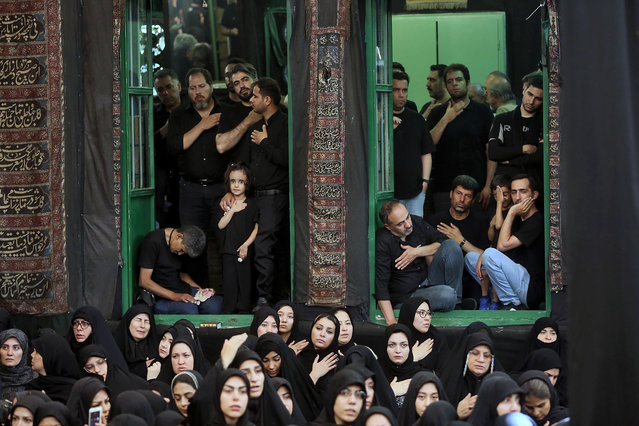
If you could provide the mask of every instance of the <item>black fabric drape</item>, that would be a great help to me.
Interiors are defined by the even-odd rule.
[[[564,264],[570,265],[569,271],[563,271],[566,283],[570,288],[570,312],[569,383],[571,423],[584,426],[607,424],[628,424],[636,422],[635,409],[639,387],[639,371],[636,367],[636,360],[639,356],[639,320],[636,313],[639,290],[636,279],[639,274],[637,235],[639,223],[639,100],[635,95],[639,90],[639,6],[637,2],[616,0],[604,3],[561,1],[559,10],[561,43],[561,162],[560,175],[561,189],[562,255]],[[601,84],[592,84],[599,75],[606,78]],[[610,99],[610,102],[596,102],[595,99]]]

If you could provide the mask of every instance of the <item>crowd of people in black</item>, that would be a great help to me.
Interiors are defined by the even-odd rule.
[[[496,352],[491,328],[480,322],[470,324],[454,342],[431,324],[432,314],[427,299],[409,298],[401,308],[398,322],[384,329],[384,350],[375,353],[371,347],[357,343],[357,328],[366,324],[353,322],[346,308],[337,308],[316,317],[308,333],[302,334],[294,303],[281,301],[272,308],[266,305],[256,312],[248,331],[239,330],[213,351],[205,352],[196,327],[185,318],[168,327],[156,326],[151,306],[140,304],[132,306],[112,332],[97,308],[86,306],[75,310],[66,337],[50,329],[40,329],[33,337],[14,327],[9,314],[3,310],[0,335],[0,378],[6,418],[3,424],[48,426],[91,425],[324,425],[341,424],[364,425],[551,425],[568,419],[565,362],[566,348],[557,324],[549,318],[540,318],[531,328],[517,366],[506,374]]]

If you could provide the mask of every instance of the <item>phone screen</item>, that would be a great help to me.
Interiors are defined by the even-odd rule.
[[[102,410],[101,407],[94,407],[89,410],[89,425],[87,426],[94,426],[101,423]]]

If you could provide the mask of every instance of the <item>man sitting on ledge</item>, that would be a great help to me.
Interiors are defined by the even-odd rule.
[[[377,231],[375,243],[376,250],[375,273],[375,282],[376,298],[386,321],[389,325],[396,322],[393,309],[399,309],[404,301],[413,296],[427,297],[432,311],[451,311],[461,300],[462,289],[463,255],[461,247],[454,241],[448,240],[420,217],[410,215],[405,207],[397,200],[392,200],[385,203],[378,214],[384,226]]]
[[[191,225],[178,228],[166,228],[153,231],[146,235],[141,245],[139,257],[139,286],[156,295],[155,314],[216,314],[221,312],[222,300],[221,296],[212,296],[198,304],[195,296],[201,288],[188,274],[182,271],[182,263],[179,256],[186,254],[192,257],[197,257],[204,251],[206,243],[206,237],[203,231],[196,226]],[[208,289],[212,295],[213,289]],[[200,300],[206,298],[198,296]]]

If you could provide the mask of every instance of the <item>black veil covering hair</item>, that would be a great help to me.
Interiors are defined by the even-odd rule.
[[[16,403],[12,405],[11,412],[12,417],[14,412],[17,407],[22,407],[28,410],[35,418],[35,413],[40,406],[49,401],[48,396],[46,400],[41,397],[35,395],[29,394],[24,395],[20,395],[15,398],[17,398]],[[40,396],[41,395],[46,397],[46,395],[40,392]]]
[[[210,426],[226,426],[224,415],[221,410],[220,396],[223,388],[228,379],[232,377],[238,377],[242,379],[247,388],[247,394],[250,393],[250,384],[246,376],[239,370],[235,368],[229,368],[221,372],[216,372],[215,383],[208,383],[208,385],[213,384],[212,393],[206,392],[206,397],[210,400],[212,395],[212,419],[206,423],[199,423],[194,421],[191,417],[191,408],[189,405],[189,414],[190,424],[206,424]],[[238,419],[237,426],[247,426],[251,424],[250,419],[250,415],[248,405],[245,413]]]
[[[257,332],[258,328],[263,321],[270,316],[272,316],[276,322],[278,328],[279,330],[279,316],[276,310],[268,306],[261,306],[255,313],[251,322],[248,335],[257,336]]]
[[[288,344],[304,339],[300,336],[298,324],[299,324],[299,319],[298,312],[293,302],[286,300],[282,300],[277,302],[274,306],[276,313],[281,307],[285,306],[289,306],[293,310],[294,320],[290,335],[286,342]]]
[[[345,354],[343,358],[338,362],[337,371],[349,365],[362,366],[373,373],[375,384],[375,395],[373,405],[380,405],[389,408],[396,417],[399,412],[395,396],[389,382],[386,378],[385,373],[374,353],[369,347],[362,345],[352,346]],[[366,380],[368,377],[364,377]]]
[[[157,415],[154,420],[153,426],[179,426],[184,424],[188,421],[180,414],[173,410],[165,410]],[[201,424],[199,423],[192,423],[195,424]]]
[[[521,387],[527,382],[533,379],[537,379],[543,381],[549,389],[550,395],[550,403],[551,407],[548,415],[539,421],[535,420],[535,424],[542,426],[547,422],[552,425],[553,424],[568,417],[569,413],[567,408],[560,406],[558,394],[547,375],[543,371],[535,370],[525,371],[518,379],[517,382]],[[522,407],[523,403],[524,395],[522,398]]]
[[[339,343],[338,349],[344,354],[347,350],[356,345],[354,341],[354,337],[356,328],[351,315],[346,307],[335,307],[328,312],[337,317],[335,314],[341,311],[346,313],[350,319],[353,330],[352,331],[351,338],[349,342],[343,345]],[[339,334],[337,337],[339,338]]]
[[[289,348],[279,335],[274,333],[267,333],[258,338],[256,348],[257,354],[263,359],[269,352],[273,351],[280,355],[281,359],[280,376],[290,382],[296,393],[296,399],[300,409],[306,419],[315,419],[321,410],[321,405],[320,398],[311,379],[293,350]]]
[[[91,344],[97,344],[102,346],[106,352],[111,364],[116,364],[122,369],[128,372],[128,366],[125,359],[116,342],[103,316],[99,310],[92,306],[84,306],[77,309],[73,314],[72,319],[67,336],[71,349],[77,356],[83,348]],[[73,321],[76,319],[83,319],[89,322],[92,328],[92,332],[84,342],[80,343],[75,340],[73,330]]]
[[[136,415],[127,413],[119,414],[109,421],[108,426],[146,426],[151,425],[144,419]]]
[[[127,310],[117,327],[114,333],[114,337],[118,346],[126,361],[130,372],[146,380],[147,376],[147,372],[146,359],[159,359],[158,350],[159,341],[156,332],[155,322],[153,312],[153,308],[145,304],[135,304]],[[146,314],[149,318],[150,324],[150,328],[146,337],[138,342],[133,338],[129,330],[130,323],[138,314]]]
[[[427,407],[424,413],[413,425],[416,426],[450,426],[457,417],[456,408],[448,401],[443,401],[439,400],[432,403]],[[466,424],[468,423],[462,422]]]
[[[195,326],[192,322],[186,319],[180,319],[174,323],[173,327],[177,327],[176,328],[181,338],[186,330],[186,332],[190,333],[186,336],[192,338],[195,343],[195,348],[194,348],[197,352],[197,356],[202,364],[204,370],[208,371],[211,367],[210,363],[206,357],[202,348],[197,328]],[[202,373],[203,375],[206,373]]]
[[[568,375],[566,367],[559,354],[552,349],[548,348],[542,348],[535,350],[528,355],[514,374],[510,374],[516,379],[522,373],[529,370],[537,370],[546,371],[553,368],[558,368],[560,372],[557,379],[557,382],[554,387],[557,391],[560,405],[568,406],[568,401],[567,380]]]
[[[490,373],[490,368],[482,377],[477,377],[469,370],[464,374],[466,359],[468,352],[472,349],[480,345],[489,346],[494,357],[494,346],[492,340],[487,334],[481,333],[473,333],[466,336],[464,344],[458,350],[454,352],[449,360],[447,365],[443,372],[441,379],[450,402],[455,406],[469,393],[472,395],[478,394],[479,386],[486,375]],[[494,358],[494,370],[498,372],[502,370],[496,358]]]
[[[111,395],[110,390],[102,380],[95,377],[85,377],[80,379],[73,385],[66,404],[72,415],[80,421],[83,425],[88,423],[88,413],[95,395],[101,390],[105,390],[110,397]]]
[[[27,384],[26,388],[43,391],[54,400],[64,403],[66,403],[72,387],[76,380],[80,378],[81,374],[76,361],[75,354],[72,352],[66,339],[56,334],[45,334],[33,341],[33,345],[35,349],[42,357],[46,376],[41,375]]]
[[[487,375],[480,386],[476,402],[468,421],[474,426],[492,426],[497,416],[497,407],[500,402],[509,395],[516,394],[520,394],[520,400],[523,400],[523,392],[517,383],[509,376],[505,373],[501,372],[497,372]]]
[[[414,327],[414,317],[419,306],[423,303],[427,303],[430,309],[430,303],[428,299],[421,297],[412,297],[402,304],[398,319],[398,323],[406,325],[410,330],[415,341],[421,343],[430,338],[433,338],[433,348],[430,354],[418,362],[422,368],[439,372],[442,370],[447,361],[450,350],[446,339],[436,327],[431,324],[427,332],[423,334]]]
[[[121,393],[128,390],[148,389],[148,385],[146,381],[139,377],[123,369],[118,365],[111,362],[104,348],[99,345],[92,344],[83,348],[78,355],[80,369],[83,368],[89,358],[94,357],[106,358],[106,362],[108,368],[106,380],[105,382],[114,398]],[[85,375],[102,380],[102,376],[85,372]]]
[[[140,417],[149,425],[153,423],[154,418],[154,414],[151,406],[144,395],[143,395],[137,391],[125,391],[116,397],[111,410],[113,417],[123,414],[131,414]]]
[[[361,374],[352,369],[344,369],[339,371],[332,377],[324,394],[324,408],[319,416],[310,424],[316,426],[331,425],[335,424],[334,409],[335,401],[341,390],[352,385],[359,385],[365,392],[365,384]],[[362,401],[362,406],[359,414],[357,418],[352,424],[360,424],[365,412],[365,401]]]
[[[433,383],[437,389],[440,401],[449,401],[442,383],[440,379],[433,373],[429,371],[423,371],[418,373],[412,378],[403,403],[399,416],[399,421],[401,425],[411,425],[416,422],[419,418],[416,412],[415,403],[419,391],[424,384],[429,383]]]
[[[308,340],[309,344],[297,355],[308,374],[312,371],[313,363],[317,355],[319,355],[319,360],[323,359],[328,355],[335,352],[337,355],[339,345],[338,338],[340,331],[339,321],[332,314],[322,313],[315,318],[311,326],[311,335],[316,323],[321,319],[327,318],[334,324],[335,328],[333,339],[328,347],[324,349],[316,349],[313,344],[310,334]],[[335,373],[335,368],[319,379],[314,385],[318,392],[322,392],[325,390],[329,380]]]
[[[138,393],[145,397],[151,408],[154,415],[155,416],[164,411],[168,409],[168,405],[163,397],[150,390],[137,390]]]
[[[392,426],[398,426],[399,424],[397,419],[394,413],[388,408],[384,406],[372,406],[370,409],[365,411],[364,416],[362,420],[362,424],[365,424],[368,419],[372,416],[376,414],[380,414],[384,416],[388,419]]]
[[[526,339],[526,343],[525,345],[526,351],[523,355],[525,356],[537,349],[546,348],[551,349],[557,353],[560,357],[563,356],[562,349],[561,334],[557,322],[549,317],[541,317],[536,320],[531,329]],[[557,333],[557,338],[555,342],[549,343],[544,343],[537,339],[537,337],[542,330],[547,327],[551,327]]]
[[[249,410],[251,413],[251,421],[257,425],[277,425],[302,424],[306,421],[299,412],[296,419],[294,412],[292,417],[287,411],[264,369],[263,363],[258,354],[249,349],[244,349],[238,351],[233,361],[231,362],[230,367],[240,369],[241,364],[248,360],[255,360],[262,368],[264,372],[264,382],[262,395],[256,399],[249,398]]]
[[[384,371],[386,379],[390,382],[396,377],[398,381],[410,379],[422,369],[419,364],[413,362],[412,348],[415,341],[409,328],[402,324],[394,324],[386,327],[384,338],[384,350],[380,355],[381,361],[380,363]],[[400,365],[394,364],[389,357],[386,348],[390,337],[397,333],[401,333],[405,334],[408,340],[409,349],[408,357],[406,361]]]
[[[24,332],[19,329],[13,328],[0,332],[0,345],[4,344],[9,338],[15,338],[22,349],[22,355],[18,365],[11,367],[6,366],[0,362],[0,381],[2,392],[2,397],[8,400],[12,400],[16,392],[24,390],[27,384],[39,375],[31,369],[31,366],[27,363],[30,351],[28,338]]]
[[[203,376],[205,376],[208,370],[204,359],[202,359],[203,355],[200,351],[197,350],[197,345],[195,341],[189,337],[183,336],[173,340],[168,357],[170,358],[176,344],[181,343],[186,344],[190,349],[194,359],[194,363],[193,370],[198,372]],[[157,379],[170,384],[173,378],[176,374],[173,370],[171,360],[162,364],[161,370],[157,378]]]
[[[36,425],[43,419],[47,417],[55,417],[62,426],[74,426],[76,422],[68,408],[62,403],[55,401],[51,401],[43,404],[37,408],[34,418],[33,424]]]

